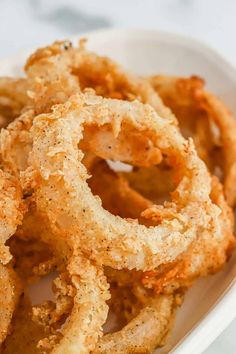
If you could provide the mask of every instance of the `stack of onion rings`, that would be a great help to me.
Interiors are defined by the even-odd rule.
[[[234,247],[232,206],[235,202],[234,182],[235,178],[234,154],[236,143],[235,122],[223,104],[211,94],[204,91],[201,79],[177,79],[158,76],[150,79],[141,78],[125,71],[111,60],[86,51],[83,40],[77,48],[66,40],[38,50],[27,60],[24,79],[1,78],[0,83],[0,113],[3,127],[0,137],[2,196],[2,227],[0,277],[8,295],[0,301],[0,311],[5,319],[0,329],[1,352],[7,354],[17,350],[21,353],[152,353],[156,347],[163,345],[171,327],[177,307],[181,305],[185,291],[199,276],[206,276],[221,269],[230,256]],[[28,298],[28,286],[55,271],[59,274],[53,282],[54,301],[50,300],[33,305]],[[117,318],[115,333],[106,333],[107,324],[108,307]],[[129,173],[112,170],[113,160],[129,164]],[[224,189],[215,175],[220,172],[223,176]],[[204,129],[209,133],[209,139],[204,138]],[[18,302],[22,287],[25,292]]]

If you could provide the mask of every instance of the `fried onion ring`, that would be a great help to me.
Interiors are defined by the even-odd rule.
[[[203,277],[215,273],[221,269],[229,258],[235,246],[234,227],[234,220],[232,210],[227,204],[224,198],[222,186],[219,182],[216,177],[212,177],[212,186],[211,199],[221,208],[221,214],[219,217],[221,224],[221,231],[218,235],[210,233],[206,233],[203,231],[196,241],[192,243],[187,252],[185,253],[171,265],[171,264],[159,269],[149,272],[145,272],[142,277],[143,279],[143,283],[146,287],[155,289],[156,293],[171,293],[181,287],[188,287],[199,277]]]
[[[51,350],[50,353],[56,354],[63,353],[87,353],[93,350],[98,339],[102,335],[101,327],[105,321],[107,316],[108,307],[105,302],[109,297],[107,283],[102,270],[92,265],[85,258],[78,256],[74,256],[69,262],[66,268],[68,273],[63,274],[58,278],[54,282],[59,292],[57,295],[56,310],[59,309],[59,314],[55,313],[56,318],[50,317],[48,322],[47,307],[33,308],[34,317],[43,316],[40,321],[45,321],[45,324],[49,322],[55,326],[56,322],[60,323],[61,317],[64,313],[64,298],[68,296],[73,298],[72,308],[66,323],[60,331],[52,332],[52,335],[39,341],[39,345],[42,349]],[[65,280],[65,275],[69,276],[71,284],[63,284]],[[62,314],[60,307],[62,305]],[[62,302],[60,303],[60,298]]]
[[[227,200],[230,206],[235,206],[236,198],[236,164],[235,160],[236,152],[236,120],[232,114],[220,100],[204,88],[204,81],[197,77],[183,78],[163,76],[153,76],[150,81],[166,105],[170,107],[177,118],[182,132],[185,137],[193,137],[199,155],[206,163],[212,173],[218,173],[217,169],[222,169],[224,189]]]
[[[187,251],[172,263],[162,265],[156,269],[151,271],[142,273],[138,272],[132,274],[132,279],[139,282],[141,277],[143,284],[149,288],[155,288],[155,293],[171,293],[181,287],[189,287],[195,279],[214,273],[220,270],[229,258],[235,246],[234,227],[234,221],[233,214],[224,197],[222,186],[216,177],[212,177],[212,186],[211,197],[212,201],[220,207],[222,213],[219,217],[222,232],[218,236],[210,233],[209,236],[203,232],[192,244]],[[128,180],[130,184],[129,188],[135,187],[139,190],[143,188],[143,180],[145,177],[145,183],[148,187],[149,196],[153,196],[154,202],[158,196],[155,194],[156,188],[156,177],[160,177],[161,183],[165,182],[166,185],[169,185],[168,178],[164,167],[163,176],[161,166],[155,166],[155,168],[143,169],[137,169],[131,172],[122,173],[122,176]],[[141,214],[144,217],[152,218],[151,207],[145,212]],[[123,284],[130,283],[124,272],[123,277]],[[155,219],[155,210],[153,216]]]
[[[34,306],[29,309],[32,313],[32,318],[35,324],[37,336],[37,328],[44,328],[44,333],[40,332],[40,336],[36,339],[29,340],[32,347],[32,352],[49,353],[88,353],[94,349],[99,337],[102,335],[102,326],[106,319],[108,310],[106,303],[110,296],[107,283],[102,269],[92,264],[82,256],[74,256],[70,260],[66,261],[66,266],[61,263],[57,263],[61,273],[53,282],[53,289],[55,296],[55,303],[51,301],[47,301],[41,305]],[[11,345],[15,346],[14,342],[18,340],[17,334]]]
[[[91,52],[86,51],[85,45],[85,41],[81,39],[79,47],[73,47],[71,41],[56,41],[52,45],[39,49],[28,58],[25,67],[26,73],[32,84],[32,97],[35,104],[37,113],[44,112],[48,112],[52,105],[56,103],[62,103],[74,93],[78,92],[79,88],[83,90],[86,88],[93,88],[97,94],[102,96],[129,100],[133,100],[137,99],[144,103],[147,103],[153,106],[157,113],[176,124],[176,120],[170,109],[163,104],[160,98],[147,80],[126,72],[116,63],[107,57],[103,57]]]
[[[27,266],[38,267],[38,271],[43,270],[42,275],[44,275],[56,268],[60,273],[53,283],[53,289],[55,297],[55,302],[49,301],[40,305],[32,307],[33,319],[37,325],[46,329],[45,336],[41,337],[38,346],[42,352],[51,353],[86,353],[94,349],[98,339],[102,334],[101,328],[107,317],[108,307],[106,303],[110,296],[106,279],[103,273],[103,269],[95,264],[86,259],[83,255],[73,254],[69,259],[62,254],[59,255],[55,246],[55,238],[45,220],[37,211],[33,200],[31,200],[28,213],[24,217],[23,223],[17,231],[17,236],[22,240],[36,242],[44,242],[48,244],[47,254],[43,254],[45,258],[38,259],[38,255],[34,256],[31,251],[31,257],[26,259]],[[26,282],[30,281],[29,272],[23,272],[24,263],[19,265],[19,260],[16,264],[16,269],[20,275],[27,276],[23,281]],[[60,243],[59,250],[66,249],[66,240],[58,239],[56,244]],[[40,245],[36,244],[33,252],[38,252]],[[49,266],[48,270],[45,266],[47,262]],[[36,276],[41,274],[36,272]],[[15,248],[11,248],[13,252]]]
[[[138,354],[145,353],[152,353],[155,348],[162,343],[163,339],[169,331],[175,306],[173,296],[162,295],[153,300],[141,310],[139,314],[120,331],[103,336],[98,343],[96,349],[92,352],[95,354],[121,353],[128,354],[134,353]]]
[[[219,213],[219,208],[210,201],[210,179],[203,164],[196,154],[191,142],[183,139],[176,128],[165,119],[161,119],[151,107],[137,102],[125,102],[97,97],[89,94],[75,96],[67,104],[55,107],[52,114],[42,115],[35,118],[33,128],[34,143],[31,159],[33,170],[29,169],[24,178],[32,179],[36,193],[36,202],[42,214],[46,212],[54,233],[63,235],[70,242],[72,247],[79,243],[81,247],[100,263],[117,268],[126,267],[130,269],[134,268],[146,270],[173,260],[188,247],[202,228],[214,233],[220,232],[217,220]],[[168,218],[162,219],[158,226],[147,228],[143,225],[113,216],[102,208],[99,200],[95,199],[86,183],[87,174],[84,165],[80,162],[84,156],[77,147],[82,137],[82,126],[85,130],[91,126],[99,127],[103,137],[102,127],[108,129],[108,142],[112,134],[116,139],[110,142],[115,145],[121,135],[123,145],[122,128],[128,125],[131,135],[133,131],[145,132],[153,146],[160,148],[178,167],[178,175],[183,171],[183,176],[179,176],[180,182],[173,196],[172,202],[165,207]],[[109,149],[98,143],[94,148],[100,157],[104,157]],[[128,153],[132,155],[135,150],[129,148]],[[163,207],[160,207],[157,213],[162,212]],[[63,201],[63,205],[59,202],[59,198]],[[81,217],[84,222],[79,224]]]
[[[131,348],[135,348],[135,352],[138,353],[146,348],[147,352],[156,347],[163,344],[163,340],[170,329],[177,305],[175,301],[175,295],[171,296],[164,296],[156,297],[152,295],[147,295],[140,293],[137,288],[136,283],[134,283],[135,296],[139,297],[141,304],[141,308],[137,307],[135,315],[128,319],[129,324],[120,331],[114,334],[104,335],[96,347],[95,352],[103,350],[108,346],[118,350],[122,347],[125,353],[130,353]],[[48,332],[50,326],[54,329],[55,323],[60,322],[60,318],[65,315],[70,311],[72,306],[70,297],[65,299],[65,290],[60,290],[66,288],[61,284],[65,279],[62,274],[62,278],[55,281],[56,288],[59,288],[59,293],[56,291],[56,311],[50,302],[38,307],[33,307],[33,315],[34,323],[33,328],[36,332],[30,340],[27,340],[28,345],[36,347],[38,339],[41,350],[50,351],[51,345],[55,345],[54,338],[54,331],[44,340],[40,328],[45,328]],[[30,219],[26,219],[22,226],[25,237],[28,233],[32,236],[32,226],[38,226],[34,230],[40,239],[44,237],[42,233],[44,232],[43,224],[41,219],[37,219],[37,215],[31,211],[28,215]],[[128,343],[122,338],[122,342],[120,342],[120,347],[116,349],[115,344],[116,338],[127,332],[127,331],[132,333]],[[141,335],[136,325],[142,324],[148,331],[142,331]],[[10,339],[8,345],[14,346],[17,339],[17,334],[15,334],[12,342]],[[114,278],[108,277],[109,283],[110,281],[114,282]],[[40,338],[38,338],[38,331],[41,333]],[[34,220],[31,219],[34,214],[35,216]],[[139,287],[143,285],[140,282]],[[50,323],[47,322],[50,317]],[[133,195],[131,193],[131,200]]]
[[[54,281],[54,288],[56,299],[56,303],[49,302],[36,306],[27,305],[27,311],[32,313],[32,320],[21,312],[17,313],[16,325],[22,324],[22,315],[25,322],[24,327],[28,323],[32,330],[32,338],[25,337],[25,331],[20,330],[25,342],[20,345],[22,352],[29,344],[30,352],[35,353],[49,353],[53,354],[70,353],[89,353],[94,349],[97,341],[102,334],[101,328],[106,319],[108,310],[106,302],[109,298],[108,286],[102,270],[97,267],[92,265],[84,257],[74,256],[68,263],[66,270],[62,272]],[[15,327],[13,334],[13,338],[9,338],[6,343],[4,352],[8,353],[9,348],[15,347],[19,340],[17,331],[19,327]]]

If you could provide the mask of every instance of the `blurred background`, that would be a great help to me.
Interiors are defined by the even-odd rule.
[[[79,32],[114,26],[119,27],[131,27],[154,28],[181,33],[185,33],[203,40],[219,50],[234,62],[236,61],[236,47],[234,41],[236,30],[236,0],[116,0],[0,0],[0,38],[1,42],[0,57],[5,57],[24,48],[29,48],[33,46],[48,43],[56,38],[64,38]]]
[[[157,29],[186,34],[202,40],[216,49],[236,65],[236,47],[235,43],[236,27],[236,0],[116,0],[0,0],[0,58],[4,58],[23,50],[33,47],[46,44],[56,39],[63,39],[75,34],[87,31],[110,27],[143,28]],[[207,350],[204,354],[236,354],[236,320],[223,333]]]

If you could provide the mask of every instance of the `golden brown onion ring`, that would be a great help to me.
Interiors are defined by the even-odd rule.
[[[33,147],[32,160],[33,171],[29,169],[24,178],[33,180],[37,204],[41,212],[46,212],[53,231],[70,242],[72,247],[81,247],[100,263],[118,268],[126,268],[149,269],[166,262],[172,261],[188,247],[195,238],[199,230],[205,229],[213,233],[221,232],[218,222],[219,209],[210,201],[210,179],[203,164],[196,154],[191,142],[182,138],[177,129],[166,120],[159,117],[151,107],[137,102],[125,102],[117,100],[105,99],[89,94],[77,96],[70,100],[65,105],[57,106],[52,114],[42,115],[35,118],[33,128],[34,143]],[[83,155],[77,147],[82,137],[82,128],[86,129],[92,127],[98,127],[94,132],[94,136],[98,136],[95,152],[102,157],[107,154],[104,138],[103,145],[99,145],[100,131],[104,134],[103,126],[108,131],[109,141],[115,145],[128,125],[130,134],[138,132],[145,133],[150,140],[150,145],[161,149],[178,169],[180,182],[176,190],[173,194],[172,203],[156,209],[156,213],[162,213],[164,209],[169,217],[162,220],[158,226],[148,228],[133,221],[125,220],[110,214],[101,207],[100,201],[93,196],[86,183],[87,175],[86,169],[81,162]],[[128,139],[125,144],[132,143],[132,139]],[[135,150],[129,149],[128,153],[133,154]],[[141,151],[146,158],[146,151]],[[83,223],[78,222],[83,219]]]
[[[49,269],[43,269],[42,274],[36,273],[36,275],[43,275],[55,269],[50,265],[54,265],[61,274],[55,279],[53,289],[55,296],[55,302],[47,302],[43,304],[32,308],[33,319],[38,326],[44,327],[46,331],[45,335],[40,338],[38,345],[41,351],[49,353],[86,353],[94,349],[98,337],[102,335],[101,328],[107,317],[108,307],[106,303],[110,296],[107,283],[102,268],[90,263],[84,256],[74,254],[68,260],[69,252],[64,253],[67,248],[66,241],[60,238],[56,240],[44,218],[35,209],[35,205],[32,199],[28,213],[25,215],[22,226],[17,231],[17,237],[26,242],[33,241],[45,241],[48,245],[48,253],[45,260],[32,256],[26,264],[40,268],[48,262]],[[16,261],[16,268],[19,273],[28,276],[28,272],[25,273],[23,268],[24,264],[19,265]],[[57,248],[65,251],[60,256]],[[38,243],[33,251],[38,251]],[[53,258],[56,257],[56,264]],[[24,281],[28,281],[27,277]]]
[[[33,320],[20,310],[16,314],[16,328],[13,327],[13,337],[8,337],[3,353],[8,353],[10,348],[14,348],[19,341],[18,331],[20,326],[30,326],[27,331],[31,330],[32,337],[27,337],[24,328],[20,328],[21,337],[25,342],[20,344],[20,352],[29,347],[29,352],[36,353],[66,354],[89,353],[94,349],[98,339],[102,334],[101,328],[106,319],[108,310],[106,302],[109,298],[108,286],[102,270],[93,265],[83,257],[78,256],[74,256],[68,263],[65,270],[54,281],[54,288],[56,300],[55,304],[50,302],[34,307],[28,303],[26,308],[22,310],[31,314]]]
[[[223,170],[223,177],[224,189],[227,200],[230,205],[234,207],[236,200],[236,164],[235,160],[236,152],[236,121],[234,117],[224,104],[224,103],[212,94],[205,90],[204,81],[197,77],[184,78],[163,76],[153,76],[150,81],[157,92],[163,100],[165,104],[169,106],[177,118],[182,132],[185,137],[193,137],[199,155],[206,163],[212,173],[218,173],[218,170]]]
[[[157,299],[150,294],[147,297],[147,294],[142,295],[137,287],[135,282],[132,290],[138,299],[140,304],[132,305],[135,311],[132,317],[128,316],[127,321],[130,322],[122,331],[126,334],[126,331],[132,331],[133,336],[127,344],[124,340],[122,344],[123,348],[127,348],[127,354],[133,345],[138,342],[136,350],[142,348],[147,350],[163,343],[163,337],[170,329],[176,306],[174,296],[165,297]],[[44,351],[47,347],[51,337],[43,339],[42,327],[48,330],[48,316],[53,321],[50,326],[55,326],[55,322],[58,322],[60,318],[70,312],[72,307],[71,300],[65,299],[65,290],[56,293],[56,304],[57,312],[49,303],[42,306],[33,308],[33,315],[34,321],[32,324],[32,337],[29,339],[25,339],[33,354],[38,340]],[[24,237],[29,241],[34,233],[38,235],[38,239],[43,239],[45,230],[42,219],[32,211],[26,215],[19,236]],[[141,334],[137,329],[137,324],[142,323],[146,322],[145,328],[152,329],[148,336],[144,330],[137,341],[136,335]],[[17,333],[13,333],[13,339],[9,338],[6,349],[10,345],[11,348],[15,346],[19,339]],[[114,341],[110,335],[102,338],[101,346],[109,340]],[[119,296],[119,301],[123,306],[128,306],[127,300]],[[101,169],[100,161],[98,166],[93,166],[98,168],[97,173],[101,177]],[[108,281],[114,283],[114,278],[108,274]],[[109,307],[114,309],[113,298],[109,303]],[[146,293],[146,291],[139,281],[139,288]],[[128,200],[132,200],[134,194],[128,194]],[[24,344],[19,344],[23,352]],[[132,282],[130,279],[130,288],[132,288]],[[108,176],[113,178],[114,174]],[[38,248],[32,250],[34,253]],[[23,329],[23,336],[26,334]],[[106,168],[104,173],[108,173]],[[120,332],[114,335],[120,335]],[[50,352],[50,344],[48,349]],[[58,280],[56,284],[58,287]],[[150,314],[154,316],[149,317]],[[119,193],[119,188],[117,194]]]
[[[152,271],[143,273],[142,272],[112,271],[116,278],[119,277],[119,285],[122,286],[122,284],[129,285],[130,282],[138,284],[141,280],[145,286],[150,288],[154,288],[156,293],[172,293],[176,288],[189,287],[196,278],[214,273],[221,269],[230,256],[235,245],[234,228],[234,223],[232,211],[226,202],[223,193],[222,186],[216,177],[212,177],[212,185],[211,198],[215,204],[219,206],[221,210],[221,214],[219,217],[222,232],[219,235],[205,234],[203,230],[201,234],[192,244],[187,251],[182,255],[173,263],[163,265]],[[159,179],[161,183],[165,182],[169,186],[168,178],[172,175],[166,175],[166,169],[162,170],[160,165],[154,168],[142,169],[121,174],[123,178],[132,176],[131,181],[133,185],[142,188],[144,178],[149,189],[149,193],[154,199],[158,198],[155,193],[158,188],[156,185]],[[111,191],[107,182],[108,187],[106,190],[106,201],[110,200],[109,196],[116,195],[120,192],[115,182],[114,187]],[[96,170],[97,166],[95,163],[94,168],[94,177],[98,171],[98,180],[102,178],[104,172],[108,174],[107,168],[102,170],[100,169]],[[130,207],[135,200],[132,193],[127,193],[126,205]],[[142,197],[139,210],[144,209],[149,201]],[[122,202],[120,205],[121,211],[117,205],[116,212],[119,216],[123,211]],[[111,185],[113,179],[115,180],[114,172],[110,172],[109,175]],[[98,194],[101,198],[103,203],[103,194],[101,189]],[[132,217],[140,218],[138,212]],[[108,274],[111,279],[111,268]],[[128,185],[129,190],[133,191],[130,185]],[[109,211],[109,202],[106,206]],[[151,209],[148,209],[149,214]]]
[[[59,315],[57,321],[60,324],[61,317],[64,313],[65,296],[72,297],[72,308],[65,324],[59,331],[52,331],[52,335],[39,341],[39,346],[43,349],[51,349],[50,353],[57,354],[66,354],[87,353],[93,350],[99,337],[102,335],[101,328],[106,319],[108,310],[106,302],[109,298],[108,286],[102,270],[95,266],[91,265],[89,261],[80,256],[74,256],[67,264],[65,276],[62,275],[54,281],[58,289],[55,313],[57,319],[57,308],[59,311]],[[34,318],[39,313],[40,317],[44,311],[46,316],[45,321],[50,327],[50,321],[55,326],[53,317],[48,318],[46,308],[33,308]],[[65,277],[69,277],[69,283],[64,285]],[[62,307],[62,313],[60,307]]]
[[[121,333],[132,333],[132,337],[130,337],[128,343],[125,339],[120,343],[118,349],[123,348],[124,352],[130,353],[131,348],[136,348],[137,353],[146,348],[147,352],[159,345],[163,345],[163,339],[170,329],[177,304],[175,304],[175,296],[162,296],[158,298],[152,295],[142,294],[138,291],[136,282],[133,284],[135,295],[140,299],[141,307],[135,306],[135,312],[133,317],[128,319],[129,324],[120,331],[114,334],[103,336],[99,345],[99,350],[97,346],[94,352],[101,351],[100,345],[103,351],[105,346],[115,350],[116,335],[120,339]],[[51,308],[50,303],[40,307],[33,308],[34,321],[35,323],[33,327],[34,329],[36,325],[40,328],[48,328],[48,316],[52,321],[51,326],[55,326],[55,322],[60,321],[60,318],[70,312],[72,306],[69,299],[69,304],[65,299],[65,290],[64,291],[58,291],[62,294],[56,294],[56,307],[59,311],[55,311],[54,307]],[[28,219],[25,225],[22,226],[25,235],[31,230],[31,236],[32,234],[32,225],[38,226],[37,230],[39,238],[43,238],[42,232],[42,220],[35,218],[33,223]],[[43,350],[48,349],[50,352],[50,341],[54,338],[49,336],[45,339],[40,340],[39,344],[41,345]],[[112,278],[109,274],[108,280],[114,282],[114,277]],[[13,342],[9,339],[9,344],[14,345],[14,340]],[[121,297],[118,301],[122,302],[124,301]],[[28,344],[35,344],[34,338],[32,338],[33,343]],[[130,278],[130,285],[132,288],[132,282]],[[140,330],[137,327],[141,324]],[[144,327],[147,331],[142,331]],[[32,221],[32,212],[30,215]],[[139,287],[142,286],[139,281]],[[65,289],[64,285],[61,289]],[[38,338],[36,332],[36,338]]]
[[[176,288],[185,287],[189,287],[196,278],[214,273],[221,269],[229,258],[235,246],[234,227],[234,221],[233,214],[224,197],[222,186],[216,177],[212,177],[212,184],[211,199],[221,210],[221,215],[218,217],[221,224],[221,233],[217,234],[207,233],[203,230],[196,240],[190,245],[189,249],[174,262],[159,267],[155,270],[149,272],[145,272],[142,277],[141,273],[136,273],[137,279],[143,278],[143,284],[150,288],[155,288],[156,293],[172,293]],[[145,175],[146,183],[149,187],[149,194],[156,198],[155,192],[156,188],[156,183],[155,178],[162,175],[161,167],[156,166],[155,168],[147,169]],[[128,178],[131,173],[131,184],[139,187],[143,180],[144,169],[139,170],[137,169],[129,173],[122,174]],[[152,208],[142,213],[142,217],[155,218],[155,207],[152,215]],[[163,175],[166,179],[166,172],[164,168]],[[168,184],[168,180],[164,181]]]
[[[162,343],[163,339],[169,331],[172,322],[171,320],[174,314],[175,305],[173,296],[161,295],[155,299],[155,298],[146,305],[135,318],[131,321],[122,329],[120,331],[103,336],[98,343],[93,353],[100,354],[117,353],[129,354],[134,353],[138,354],[145,353],[152,353],[156,347]]]
[[[39,49],[29,57],[26,63],[25,68],[26,73],[32,85],[32,98],[35,103],[37,112],[47,112],[54,103],[63,103],[73,93],[75,94],[80,89],[93,88],[97,94],[107,97],[129,100],[139,99],[142,103],[147,103],[153,106],[157,113],[176,124],[176,120],[170,109],[163,104],[160,98],[147,80],[127,72],[116,63],[107,57],[103,57],[91,52],[86,51],[83,39],[78,47],[73,47],[71,42],[67,41],[56,41],[52,45]]]
[[[230,206],[235,207],[236,199],[236,163],[235,159],[236,153],[236,122],[235,118],[232,114],[223,103],[223,102],[211,94],[207,92],[205,92],[204,100],[202,106],[208,112],[209,116],[213,119],[220,131],[221,135],[222,149],[222,153],[224,158],[223,163],[223,167],[224,173],[223,180],[224,190],[227,201]]]

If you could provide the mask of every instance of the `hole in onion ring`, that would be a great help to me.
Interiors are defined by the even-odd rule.
[[[29,288],[29,294],[32,304],[32,305],[36,305],[46,301],[54,301],[55,299],[52,289],[52,283],[58,275],[56,272],[49,274],[42,278],[37,282],[30,285]]]
[[[127,163],[124,163],[120,161],[116,161],[110,160],[109,159],[107,160],[106,161],[108,165],[111,169],[112,171],[117,172],[129,172],[133,171],[133,166]]]

